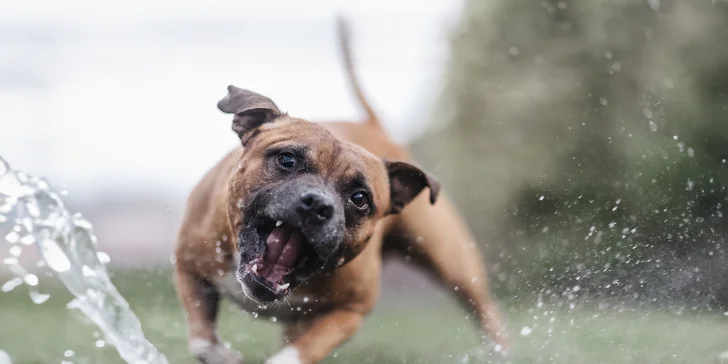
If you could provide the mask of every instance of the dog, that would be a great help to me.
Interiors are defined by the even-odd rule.
[[[175,253],[175,287],[186,318],[189,351],[201,364],[242,363],[242,355],[224,346],[215,331],[219,304],[224,296],[258,317],[273,317],[284,326],[284,348],[265,362],[271,364],[306,364],[319,362],[353,336],[378,299],[383,256],[391,254],[408,255],[414,263],[449,289],[472,316],[494,351],[505,354],[509,346],[497,304],[490,296],[486,274],[473,236],[453,205],[441,191],[437,178],[414,164],[409,151],[389,138],[361,89],[353,66],[347,21],[339,17],[339,39],[346,72],[355,96],[366,113],[364,122],[311,122],[284,114],[270,98],[230,85],[227,95],[217,103],[219,111],[232,115],[232,128],[242,144],[226,156],[205,175],[190,193],[179,232]]]

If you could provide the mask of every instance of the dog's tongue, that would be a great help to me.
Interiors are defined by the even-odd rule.
[[[303,237],[300,231],[287,224],[283,224],[272,231],[267,239],[266,263],[263,268],[262,274],[266,276],[267,280],[275,283],[279,282],[282,278],[295,264],[301,252],[303,241]]]

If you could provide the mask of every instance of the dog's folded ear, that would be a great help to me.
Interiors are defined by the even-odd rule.
[[[218,109],[225,113],[234,114],[232,128],[238,135],[244,145],[249,137],[251,132],[261,125],[271,121],[281,115],[280,111],[273,101],[266,97],[248,90],[242,89],[229,84],[227,95],[217,103]]]
[[[390,196],[391,204],[389,213],[394,214],[398,213],[409,203],[427,186],[430,191],[430,203],[435,204],[440,191],[440,182],[432,176],[417,167],[407,163],[398,161],[386,161],[385,159],[384,164],[388,171],[390,184]]]

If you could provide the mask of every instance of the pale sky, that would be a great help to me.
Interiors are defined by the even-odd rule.
[[[0,21],[0,49],[11,50],[0,55],[0,155],[17,168],[47,176],[55,184],[66,184],[74,194],[92,193],[101,186],[127,188],[149,185],[186,193],[202,174],[238,142],[230,128],[230,117],[216,110],[216,101],[224,96],[229,83],[267,95],[292,115],[313,119],[357,119],[362,115],[348,89],[336,47],[334,15],[341,8],[352,22],[353,48],[363,88],[397,140],[405,141],[416,135],[428,116],[430,100],[436,95],[446,54],[448,31],[459,13],[460,1],[445,0],[351,1],[126,1],[36,0],[3,3]]]

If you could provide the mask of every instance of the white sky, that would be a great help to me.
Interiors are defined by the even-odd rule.
[[[353,48],[364,89],[396,138],[403,142],[416,134],[428,115],[429,100],[437,95],[449,30],[459,11],[460,1],[447,0],[349,1],[146,1],[34,0],[13,2],[3,1],[0,21],[0,49],[11,50],[0,55],[0,154],[17,168],[48,176],[54,184],[66,184],[74,194],[91,193],[101,186],[123,188],[151,185],[185,193],[207,169],[237,143],[228,116],[221,114],[215,106],[230,83],[265,94],[292,115],[313,119],[358,119],[361,114],[348,89],[336,47],[334,15],[341,8],[352,22]],[[33,79],[40,87],[20,87]],[[6,80],[20,79],[18,84]]]

